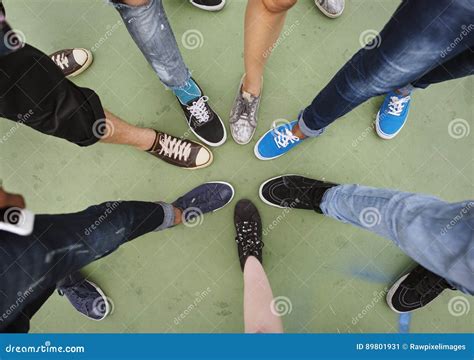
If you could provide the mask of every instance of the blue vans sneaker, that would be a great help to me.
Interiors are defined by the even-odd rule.
[[[397,135],[405,124],[407,119],[409,110],[411,97],[408,94],[407,96],[401,95],[395,92],[390,92],[386,97],[376,117],[376,131],[379,136],[384,139],[392,139]]]
[[[255,146],[254,151],[257,158],[261,160],[269,160],[277,158],[281,156],[302,142],[303,140],[294,135],[292,132],[293,127],[297,124],[298,120],[295,120],[291,122],[279,125],[274,122],[272,129],[268,131],[260,138]]]

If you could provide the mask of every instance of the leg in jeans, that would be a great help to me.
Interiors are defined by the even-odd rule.
[[[86,265],[115,251],[119,246],[144,234],[172,226],[175,222],[175,210],[170,204],[131,201],[123,202],[116,201],[93,206],[79,213],[60,215],[40,215],[36,217],[34,230],[32,235],[24,237],[0,231],[0,312],[5,315],[0,316],[0,329],[7,330],[9,325],[18,324],[17,317],[23,324],[23,332],[28,325],[24,318],[29,319],[51,293],[56,284],[67,275],[77,271]]]
[[[183,60],[172,30],[163,7],[162,0],[114,0],[112,3],[119,12],[130,34],[137,45],[159,77],[163,84],[172,89],[185,87],[190,78],[190,73]]]
[[[259,96],[260,94],[265,64],[271,52],[272,47],[278,38],[285,21],[287,11],[295,4],[297,0],[248,0],[245,18],[245,32],[244,51],[245,71],[246,75],[242,86],[243,90],[255,96]]]
[[[251,256],[245,261],[244,274],[244,311],[245,333],[283,333],[283,326],[280,317],[272,311],[272,305],[273,295],[269,281],[260,262],[255,257]]]
[[[319,134],[319,130],[325,127],[357,106],[374,96],[381,95],[415,81],[439,66],[455,57],[474,45],[474,31],[469,32],[457,46],[453,48],[448,57],[442,57],[443,52],[457,38],[465,25],[471,23],[474,6],[471,0],[461,0],[454,2],[447,0],[432,1],[424,0],[415,1],[405,0],[400,6],[381,32],[378,46],[369,46],[362,49],[343,67],[305,110],[298,129],[294,129],[295,134],[300,130],[306,136],[315,136]],[[469,71],[465,73],[457,73],[456,77],[469,75]]]
[[[324,214],[338,220],[360,227],[378,234],[392,241],[419,264],[450,282],[457,289],[470,294],[474,294],[474,284],[472,275],[474,268],[474,201],[469,201],[454,203],[447,203],[431,196],[355,185],[340,185],[327,190],[320,207]]]

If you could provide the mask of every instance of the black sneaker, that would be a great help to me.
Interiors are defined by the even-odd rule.
[[[74,307],[78,311],[85,316],[92,320],[99,321],[103,320],[111,311],[111,307],[109,302],[103,291],[95,284],[90,281],[83,278],[79,273],[75,273],[75,274],[68,276],[59,283],[57,289],[59,295],[66,297]]]
[[[225,5],[225,0],[190,0],[190,3],[200,9],[208,11],[218,11],[222,9]]]
[[[243,199],[236,204],[234,212],[234,222],[237,234],[235,239],[237,243],[238,253],[239,258],[242,271],[244,270],[245,262],[249,256],[253,256],[257,258],[259,262],[263,265],[262,250],[264,244],[262,240],[262,228],[261,219],[257,209],[250,200]]]
[[[179,103],[185,115],[188,125],[191,130],[201,141],[210,146],[216,147],[225,143],[227,136],[224,124],[218,115],[211,108],[208,103],[209,98],[207,97],[194,79],[192,79],[199,89],[201,96],[187,104],[182,104],[178,97],[177,98]]]
[[[196,224],[196,219],[201,217],[203,214],[216,211],[220,209],[232,201],[235,193],[234,189],[231,184],[225,182],[215,181],[203,184],[193,189],[172,203],[174,207],[179,208],[182,212],[182,220],[185,225],[187,224],[191,225]]]
[[[314,210],[319,213],[322,213],[319,206],[325,191],[332,187],[337,186],[337,184],[329,183],[296,175],[283,175],[265,181],[260,187],[260,197],[262,201],[269,205],[281,208],[293,208]]]
[[[446,289],[456,290],[444,279],[419,265],[409,273],[401,277],[391,288],[387,294],[386,301],[390,308],[397,313],[404,313],[416,310],[423,307],[432,301]]]
[[[58,66],[66,77],[73,77],[78,75],[85,71],[88,67],[89,68],[93,61],[93,57],[92,52],[88,50],[83,48],[74,48],[72,49],[66,49],[60,50],[50,55],[51,60]]]

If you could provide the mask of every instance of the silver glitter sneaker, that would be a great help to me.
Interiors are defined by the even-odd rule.
[[[230,115],[230,126],[231,134],[235,142],[241,145],[249,144],[256,130],[257,124],[257,115],[260,103],[261,95],[257,97],[250,94],[243,94],[242,89],[243,80],[245,76],[245,74],[241,80],[238,90]]]
[[[315,0],[316,5],[324,15],[331,18],[335,18],[339,17],[343,13],[345,5],[345,0]]]

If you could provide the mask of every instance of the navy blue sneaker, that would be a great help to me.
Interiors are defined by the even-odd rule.
[[[87,317],[92,320],[99,321],[103,320],[111,311],[111,306],[108,299],[100,288],[95,284],[90,281],[83,278],[78,272],[65,278],[58,284],[57,289],[59,295],[64,296],[69,300],[76,310]]]
[[[216,181],[203,184],[193,189],[172,203],[174,207],[179,208],[182,212],[182,220],[185,225],[197,225],[196,219],[201,217],[203,214],[216,211],[230,203],[234,197],[235,191],[231,184],[225,182]]]
[[[277,158],[288,152],[303,141],[292,133],[293,127],[297,124],[298,120],[295,120],[291,122],[278,125],[274,123],[272,129],[268,131],[260,138],[255,146],[254,151],[257,158],[261,160],[269,160]]]
[[[411,99],[410,95],[404,96],[394,92],[390,92],[386,97],[376,117],[376,131],[379,136],[384,139],[392,139],[401,131],[407,120]]]

